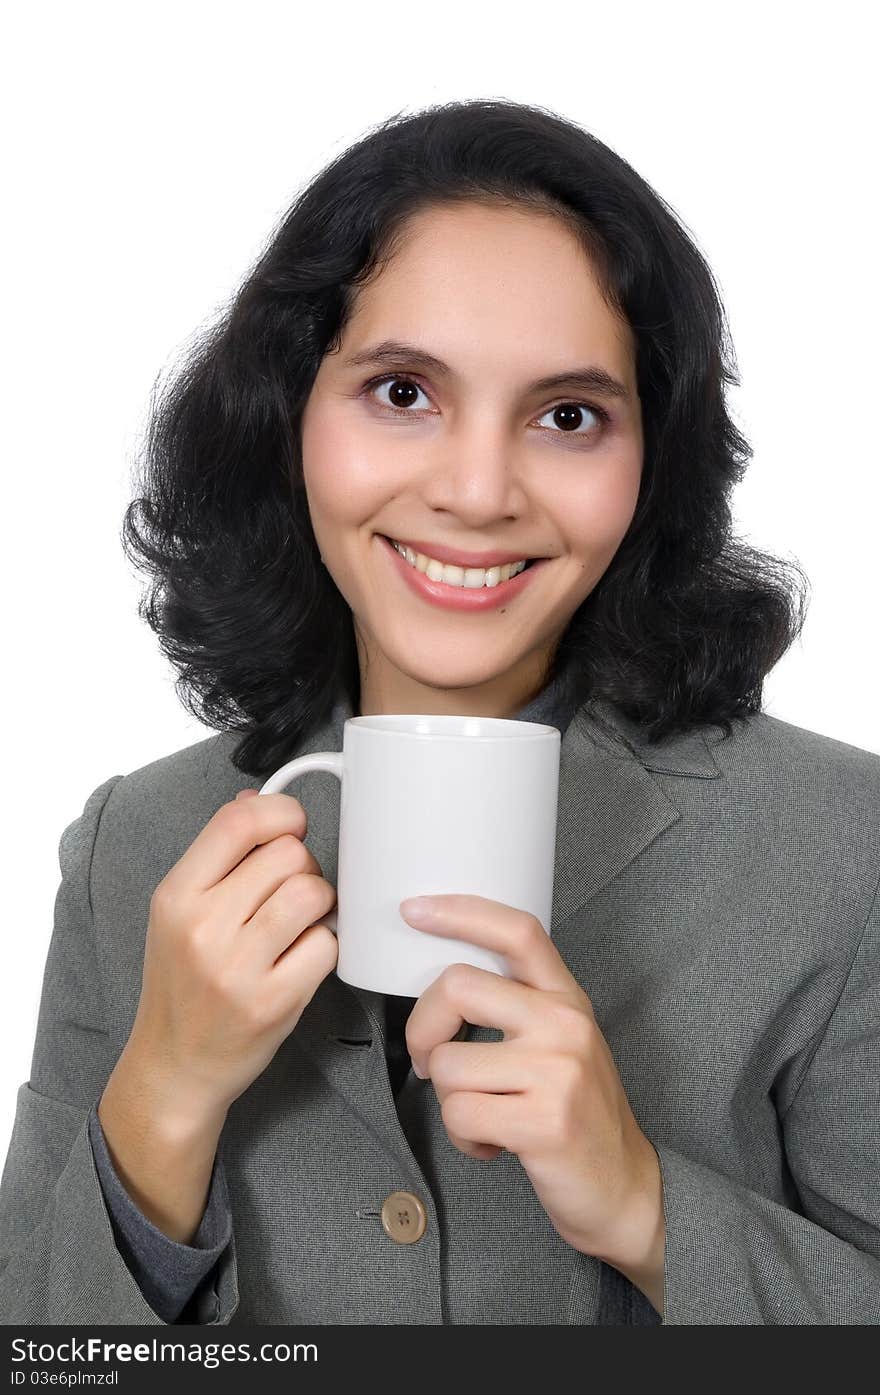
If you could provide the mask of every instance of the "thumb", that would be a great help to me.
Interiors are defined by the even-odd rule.
[[[260,792],[258,790],[251,788],[246,788],[241,790],[236,794],[235,799],[237,800],[245,798],[257,796]]]

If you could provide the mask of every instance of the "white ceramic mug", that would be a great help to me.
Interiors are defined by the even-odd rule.
[[[266,780],[259,794],[282,791],[293,778],[310,771],[326,771],[341,779],[336,908],[321,920],[335,930],[338,940],[337,974],[345,983],[384,993],[417,997],[450,963],[463,962],[511,976],[505,957],[484,948],[408,926],[398,907],[402,900],[419,895],[456,893],[484,896],[533,914],[550,934],[554,871],[561,734],[555,727],[518,720],[468,716],[385,714],[349,718],[343,725],[343,752],[319,752],[292,759]]]

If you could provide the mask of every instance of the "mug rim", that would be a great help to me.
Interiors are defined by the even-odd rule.
[[[363,732],[381,736],[405,737],[418,740],[433,739],[484,741],[530,741],[562,738],[559,729],[549,724],[530,722],[514,718],[500,718],[454,714],[382,713],[347,718],[343,726],[353,725]],[[387,724],[401,721],[441,723],[441,730],[426,731]],[[506,729],[497,731],[463,730],[453,724],[463,722],[487,723]]]

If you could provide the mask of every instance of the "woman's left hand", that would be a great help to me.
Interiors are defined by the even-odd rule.
[[[401,902],[401,916],[417,929],[478,944],[505,956],[514,978],[464,964],[450,966],[420,995],[407,1022],[406,1039],[416,1074],[432,1080],[449,1140],[461,1151],[478,1159],[494,1159],[503,1148],[517,1155],[552,1225],[568,1244],[619,1267],[638,1266],[656,1247],[663,1221],[662,1180],[657,1153],[635,1119],[607,1043],[596,1021],[590,999],[569,971],[539,920],[530,914],[473,894],[432,896],[437,914],[417,923]],[[452,1041],[465,1023],[497,1028],[505,1034],[501,1042]]]

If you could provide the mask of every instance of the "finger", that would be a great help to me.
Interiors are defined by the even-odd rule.
[[[290,833],[301,839],[306,835],[307,821],[303,806],[292,796],[278,792],[254,798],[232,800],[218,809],[165,877],[163,883],[170,893],[200,894],[216,885],[253,849],[285,833]]]
[[[480,1161],[494,1160],[502,1150],[498,1145],[469,1141],[459,1136],[451,1129],[447,1127],[446,1132],[450,1142],[462,1153]],[[442,1105],[448,1091],[444,1089],[435,1078],[432,1083],[442,1114]]]
[[[332,931],[326,925],[314,924],[304,930],[280,956],[270,972],[270,980],[278,996],[278,1011],[280,1015],[288,1004],[296,1020],[323,981],[336,965],[338,954],[338,942]]]
[[[417,1072],[424,1074],[428,1055],[434,1047],[455,1037],[464,1023],[501,1029],[508,1038],[515,1038],[534,1028],[539,1020],[543,1005],[540,991],[487,970],[464,964],[455,964],[445,969],[419,997],[407,1021],[406,1042]]]
[[[523,1096],[461,1091],[447,1093],[441,1104],[441,1117],[448,1133],[469,1145],[484,1145],[515,1152],[521,1147],[523,1104]]]
[[[487,1161],[496,1159],[502,1150],[498,1145],[479,1143],[473,1143],[461,1138],[447,1127],[446,1132],[450,1142],[462,1153],[477,1160]]]
[[[265,965],[275,964],[309,928],[316,926],[328,915],[336,901],[335,889],[322,878],[308,873],[287,878],[277,889],[242,926],[241,933],[250,936],[257,954],[257,947]],[[327,934],[333,934],[326,925]]]
[[[302,874],[312,875],[316,880],[322,880],[322,872],[319,864],[309,849],[292,834],[281,834],[269,843],[252,850],[218,886],[207,893],[218,901],[222,898],[223,914],[240,926],[251,919],[288,880]],[[325,914],[325,902],[316,914]]]
[[[540,1086],[546,1078],[546,1063],[534,1051],[512,1042],[466,1042],[444,1041],[432,1049],[427,1062],[428,1076],[439,1095],[457,1091],[473,1091],[489,1093],[522,1093]]]
[[[515,979],[537,988],[552,991],[567,991],[575,981],[540,921],[529,913],[480,896],[455,894],[444,894],[430,897],[434,907],[429,915],[418,918],[401,903],[400,914],[408,923],[425,932],[476,944],[504,955]]]

